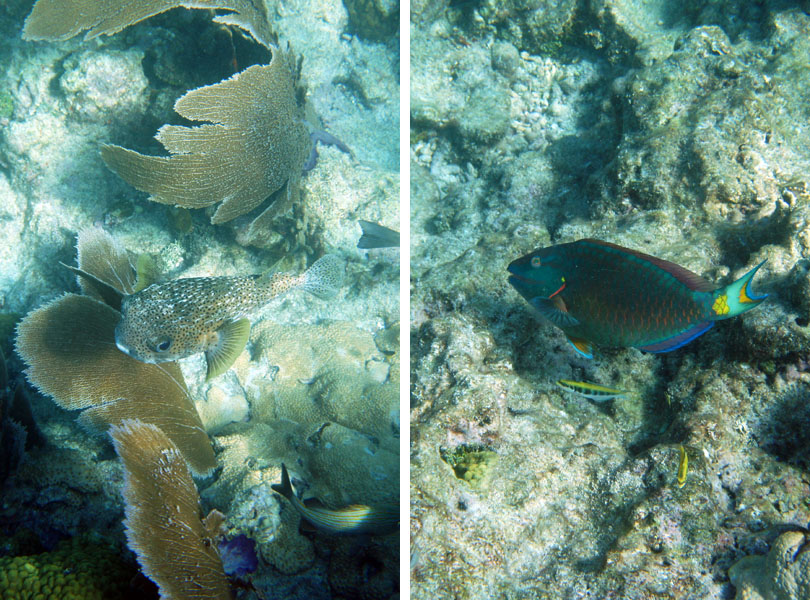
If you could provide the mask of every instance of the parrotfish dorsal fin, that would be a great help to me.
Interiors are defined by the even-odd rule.
[[[675,263],[668,261],[637,251],[614,244],[594,239],[588,238],[580,241],[609,248],[623,253],[630,254],[642,260],[649,262],[667,272],[690,289],[695,291],[704,292],[709,292],[714,290],[718,287],[701,276]]]
[[[225,323],[217,332],[220,340],[214,347],[206,351],[207,370],[206,381],[227,371],[233,364],[245,347],[249,337],[250,329],[250,321],[245,318]]]

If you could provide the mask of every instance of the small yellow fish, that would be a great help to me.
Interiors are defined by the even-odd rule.
[[[614,398],[627,396],[627,392],[619,389],[611,388],[588,382],[575,381],[569,380],[557,380],[557,385],[564,389],[598,402],[602,402]]]
[[[121,302],[122,319],[115,330],[115,343],[121,351],[142,362],[153,363],[172,361],[205,351],[207,363],[207,380],[228,370],[246,345],[250,330],[250,321],[245,317],[256,311],[273,298],[293,288],[299,287],[323,299],[328,299],[336,294],[341,284],[343,271],[343,262],[335,255],[326,255],[314,263],[304,274],[296,276],[277,273],[235,277],[206,277],[179,279],[161,284],[154,284],[136,293],[124,296]]]
[[[679,455],[680,453],[679,465],[677,473],[677,483],[679,488],[681,488],[685,485],[687,476],[688,468],[688,457],[685,449],[683,445],[679,445]]]
[[[324,506],[314,499],[309,499],[305,502],[297,497],[292,487],[286,467],[282,462],[282,479],[280,484],[272,484],[272,489],[289,500],[307,522],[323,532],[334,534],[363,534],[382,535],[393,532],[398,528],[399,520],[399,503],[389,503],[376,506],[352,505],[337,509],[331,509]]]

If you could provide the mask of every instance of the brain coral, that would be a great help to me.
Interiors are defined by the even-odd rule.
[[[737,598],[741,600],[793,600],[810,598],[810,554],[807,550],[809,542],[805,533],[794,531],[783,534],[777,538],[767,556],[746,556],[732,566],[729,572],[731,581],[738,591]]]
[[[276,374],[271,378],[252,376],[244,370],[238,374],[249,394],[254,419],[265,422],[286,419],[314,428],[327,421],[333,422],[374,437],[384,449],[396,453],[398,448],[399,398],[398,384],[399,365],[397,352],[387,356],[379,350],[372,334],[346,322],[321,323],[316,325],[287,326],[265,321],[253,328],[254,354]]]

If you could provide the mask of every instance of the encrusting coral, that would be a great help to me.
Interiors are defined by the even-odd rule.
[[[214,17],[215,22],[239,27],[248,32],[259,42],[269,48],[275,47],[275,38],[269,26],[265,5],[262,1],[242,0],[187,0],[183,1],[171,0],[38,0],[26,20],[23,31],[23,40],[65,40],[73,37],[82,31],[88,30],[84,39],[91,39],[103,34],[112,35],[137,22],[177,7],[205,9],[229,9],[233,12]]]
[[[62,407],[70,410],[84,409],[79,421],[96,431],[103,431],[127,418],[137,418],[160,427],[180,449],[195,473],[208,473],[216,464],[211,444],[193,404],[180,370],[176,363],[146,364],[129,357],[117,349],[114,342],[114,330],[121,317],[119,312],[104,303],[87,296],[67,294],[30,313],[19,323],[15,348],[28,366],[26,374],[32,384]],[[113,274],[122,281],[136,281],[125,251],[108,255]],[[115,245],[99,233],[95,238],[99,244],[94,251],[92,244],[80,243],[83,256],[80,267],[91,268],[94,262],[86,258]],[[100,282],[106,275],[100,272],[89,274]]]
[[[126,420],[119,426],[111,428],[110,433],[125,470],[125,523],[128,545],[136,554],[145,574],[159,585],[162,597],[180,600],[191,599],[214,599],[229,600],[231,595],[224,569],[213,539],[216,532],[209,531],[201,518],[199,496],[185,460],[171,440],[158,427],[135,420]]]
[[[170,153],[169,157],[149,156],[114,145],[102,146],[102,157],[108,167],[137,189],[148,192],[152,201],[189,208],[201,208],[220,203],[211,220],[215,224],[224,223],[251,211],[286,184],[286,201],[296,197],[298,182],[312,145],[302,112],[295,99],[294,67],[291,54],[275,50],[270,65],[255,65],[219,83],[189,91],[174,104],[175,112],[190,120],[206,122],[194,127],[163,125],[155,137]],[[268,216],[288,206],[284,199],[278,199],[256,219]]]

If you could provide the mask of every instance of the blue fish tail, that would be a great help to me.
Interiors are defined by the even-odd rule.
[[[756,295],[751,288],[751,283],[756,271],[766,262],[763,261],[737,280],[725,287],[717,290],[712,294],[712,319],[719,320],[730,318],[743,313],[757,306],[769,295]]]

